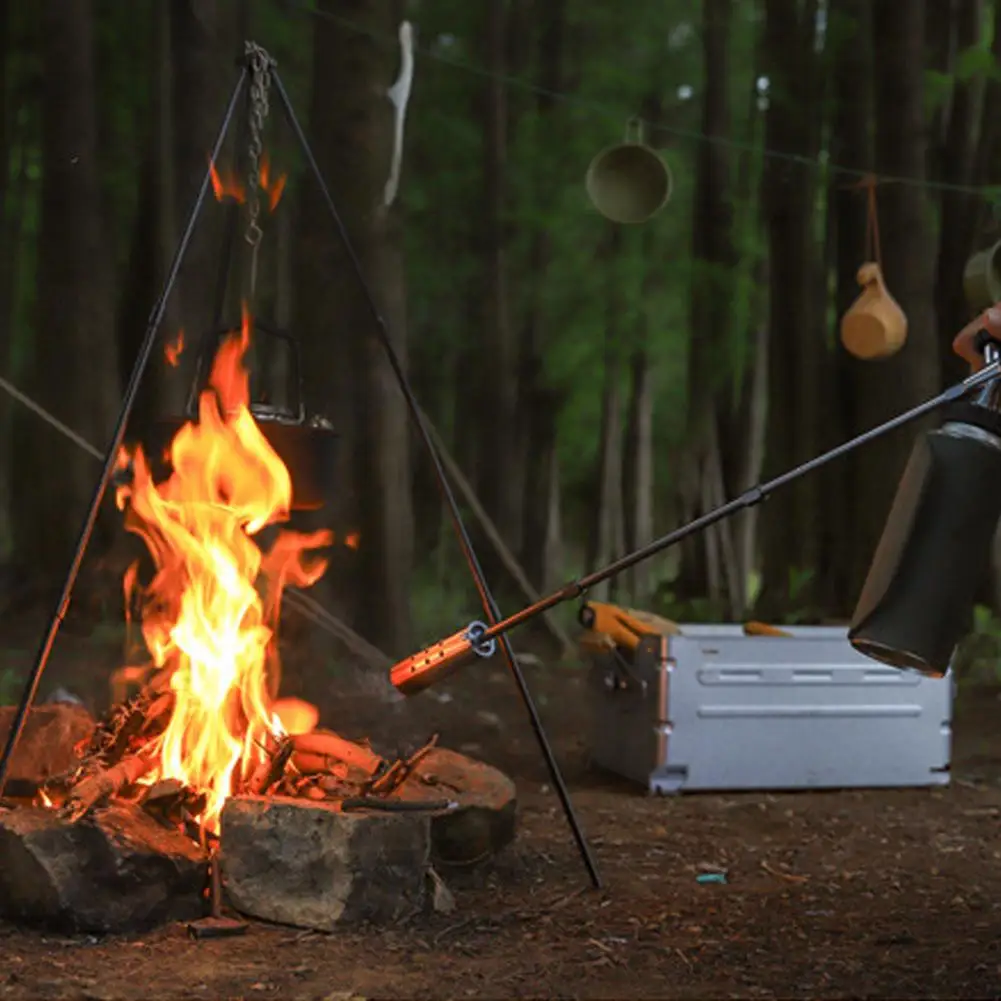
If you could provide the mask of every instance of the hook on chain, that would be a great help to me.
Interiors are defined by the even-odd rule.
[[[258,249],[263,234],[259,224],[260,204],[261,160],[263,150],[263,127],[269,112],[269,97],[272,70],[277,63],[262,47],[248,40],[245,44],[245,55],[248,61],[251,79],[250,86],[249,115],[248,183],[247,202],[249,221],[244,238],[251,248],[250,294],[252,299],[256,286]]]

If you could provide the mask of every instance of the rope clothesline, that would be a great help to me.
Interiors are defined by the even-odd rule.
[[[648,120],[606,103],[563,91],[547,88],[520,77],[497,73],[414,42],[412,54],[500,84],[512,90],[519,90],[608,118],[619,126],[626,117],[635,120],[647,129],[682,140],[710,144],[740,152],[757,154],[769,159],[825,171],[829,174],[862,180],[875,176],[872,171],[844,166],[832,162],[823,153],[815,157],[762,147],[753,143],[709,134],[699,130],[684,129]],[[971,185],[900,175],[878,174],[878,183],[900,184],[941,192],[963,193],[989,199],[1001,198],[1001,185]],[[400,45],[397,36],[374,31],[362,25],[329,11],[318,9],[298,0],[288,0],[285,10],[326,20],[356,34],[370,38],[378,44],[395,49]]]

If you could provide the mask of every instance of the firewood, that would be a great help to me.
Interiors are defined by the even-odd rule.
[[[95,764],[103,769],[110,767],[125,757],[137,738],[150,739],[159,735],[165,730],[173,710],[175,695],[167,686],[170,675],[166,670],[160,670],[137,695],[125,702],[112,705],[98,723],[89,743],[82,756],[84,766]]]
[[[324,754],[316,754],[308,752],[294,751],[292,758],[292,764],[296,771],[306,776],[312,776],[338,773],[342,771],[346,774],[349,767],[340,759]],[[363,775],[367,778],[369,774],[364,771]]]
[[[375,777],[369,786],[368,792],[375,795],[387,795],[403,783],[416,767],[437,745],[439,736],[436,732],[429,740],[406,759],[399,759],[383,773]]]
[[[150,704],[145,713],[145,720],[141,729],[142,735],[148,737],[157,736],[165,730],[169,722],[174,707],[175,697],[173,691],[167,691],[157,696]]]
[[[252,794],[264,794],[276,783],[281,779],[290,760],[294,750],[291,737],[283,737],[273,752],[268,754],[264,760],[256,767],[248,782],[248,791]]]
[[[146,750],[127,756],[110,768],[101,771],[81,781],[71,792],[64,806],[64,812],[71,822],[78,820],[96,805],[142,778],[154,765],[154,759]]]
[[[296,768],[305,773],[327,772],[333,763],[342,762],[360,770],[370,776],[375,774],[383,764],[383,759],[373,751],[359,744],[349,741],[333,732],[326,730],[315,730],[309,733],[294,735],[291,739],[294,747],[293,762]]]

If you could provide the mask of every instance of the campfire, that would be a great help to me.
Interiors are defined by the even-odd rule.
[[[281,668],[277,644],[282,595],[285,586],[309,587],[323,575],[328,561],[319,552],[334,541],[330,530],[302,533],[284,527],[291,509],[292,483],[289,472],[261,431],[249,408],[249,373],[243,362],[251,339],[252,318],[244,311],[241,327],[221,343],[199,401],[198,420],[184,424],[167,447],[170,476],[157,483],[141,445],[123,450],[118,461],[124,477],[115,496],[127,529],[144,540],[154,568],[150,580],[142,584],[139,562],[129,567],[124,579],[126,619],[140,628],[147,662],[125,667],[119,678],[143,682],[140,693],[114,708],[95,730],[76,770],[45,785],[39,799],[78,818],[107,795],[124,793],[163,812],[167,803],[177,823],[217,835],[223,806],[232,795],[281,792],[316,799],[389,792],[394,786],[380,757],[369,749],[316,728],[319,712],[307,702],[278,698]],[[256,541],[269,526],[279,530],[268,548]],[[397,778],[408,769],[392,769]]]
[[[437,737],[388,757],[321,727],[317,708],[279,695],[278,635],[283,592],[294,586],[293,604],[311,603],[298,591],[322,578],[334,533],[292,531],[289,512],[323,507],[335,433],[322,414],[307,416],[306,409],[269,406],[269,435],[257,425],[245,363],[253,324],[245,309],[242,324],[219,344],[193,418],[175,429],[166,452],[168,475],[140,448],[125,448],[102,468],[67,575],[17,707],[0,707],[0,917],[93,932],[125,931],[179,917],[207,897],[217,919],[225,901],[238,913],[310,928],[332,928],[347,920],[394,920],[420,911],[431,883],[436,907],[447,893],[431,864],[468,866],[490,858],[514,838],[516,793],[510,780],[490,767],[436,746]],[[194,226],[210,189],[234,214],[245,205],[250,249],[248,296],[254,302],[263,194],[268,212],[277,207],[287,179],[272,172],[262,135],[272,93],[281,106],[368,300],[376,330],[414,414],[419,413],[391,339],[271,55],[247,40],[245,61],[222,118],[193,207],[140,345],[115,426],[112,454],[121,446]],[[133,686],[98,722],[76,706],[36,704],[39,686],[115,466],[116,498],[127,529],[145,542],[147,555],[123,576],[127,620],[142,636],[143,660],[119,667],[116,681]],[[215,165],[244,96],[248,131],[246,183]],[[308,435],[316,478],[292,477],[282,457],[284,431]],[[508,657],[559,789],[564,787],[515,659]],[[423,422],[418,422],[457,525],[463,522]],[[493,601],[463,529],[460,534],[485,605]],[[176,367],[184,345],[183,333],[166,350],[167,363]],[[342,544],[358,548],[354,532]]]
[[[199,871],[199,896],[207,892],[213,919],[220,917],[223,883],[243,913],[305,926],[331,927],[347,913],[369,918],[402,916],[422,901],[430,855],[465,863],[487,857],[513,836],[514,791],[494,770],[436,746],[438,735],[392,760],[319,725],[319,710],[309,702],[280,696],[279,630],[283,591],[315,585],[327,569],[333,531],[298,532],[288,527],[294,486],[289,471],[262,431],[251,409],[247,358],[253,323],[245,308],[240,327],[221,341],[199,399],[197,418],[181,425],[166,448],[166,476],[154,477],[155,466],[140,445],[123,449],[118,458],[116,501],[128,530],[144,542],[148,559],[130,565],[123,579],[126,623],[141,638],[142,659],[114,672],[122,696],[73,748],[72,765],[39,781],[30,807],[0,809],[0,871],[0,898],[19,899],[25,915],[38,911],[23,901],[35,892],[18,874],[20,851],[56,881],[68,863],[55,866],[40,858],[55,841],[37,838],[38,831],[57,832],[82,874],[89,868],[74,831],[97,830],[104,840],[91,850],[101,857],[141,847],[144,860],[170,857],[187,891]],[[66,912],[65,896],[94,897],[92,882],[40,894]],[[305,883],[320,885],[319,898],[297,891]],[[112,883],[136,864],[112,866]],[[95,921],[73,913],[76,927],[95,927]],[[168,348],[175,362],[181,339]],[[212,878],[205,891],[205,863]]]

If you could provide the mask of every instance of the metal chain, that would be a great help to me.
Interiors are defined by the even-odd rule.
[[[249,116],[249,146],[248,153],[249,165],[247,201],[249,220],[244,240],[251,246],[250,297],[252,300],[256,287],[258,252],[262,231],[258,223],[260,204],[261,158],[263,150],[263,126],[269,112],[269,92],[271,84],[271,72],[275,62],[265,50],[254,42],[246,41],[245,54],[248,58],[251,76]]]

